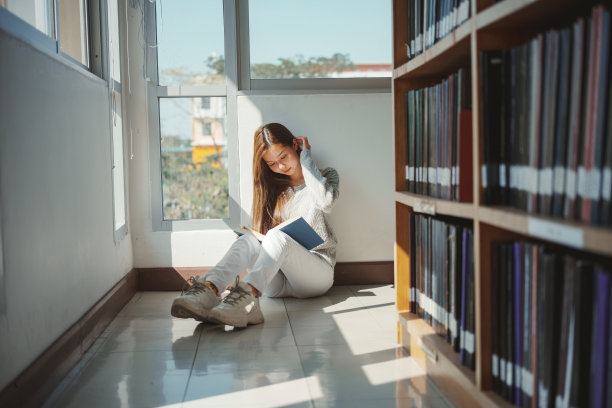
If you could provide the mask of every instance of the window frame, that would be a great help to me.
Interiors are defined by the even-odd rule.
[[[123,90],[123,66],[122,57],[123,53],[122,24],[122,17],[121,0],[104,0],[103,4],[100,2],[98,11],[100,16],[97,20],[104,29],[100,33],[104,39],[101,43],[100,55],[102,56],[100,63],[108,82],[109,98],[109,119],[111,166],[113,226],[115,244],[119,242],[128,234],[128,195],[126,177],[128,170],[126,159],[126,133],[127,125],[126,114],[127,98]],[[118,137],[121,148],[121,162],[123,167],[122,180],[117,180],[114,173],[115,165],[115,128],[113,121],[114,110],[116,105],[113,101],[113,95],[118,95],[120,108],[121,126],[117,129],[120,133]],[[116,208],[115,185],[119,181],[123,190],[123,209]],[[111,37],[112,24],[116,24],[117,50],[118,55],[112,56]],[[117,22],[111,23],[109,2],[115,2],[117,11]],[[119,70],[117,74],[119,82],[114,78],[112,65],[115,58],[119,61]],[[118,211],[122,211],[123,224],[117,227]]]
[[[249,0],[241,0],[238,4],[239,31],[240,75],[240,90],[245,94],[249,94],[251,90],[260,93],[257,91],[300,91],[304,90],[313,91],[325,91],[330,90],[336,92],[341,92],[345,91],[352,93],[356,91],[373,92],[391,92],[391,76],[387,77],[337,78],[310,78],[288,79],[285,78],[255,79],[250,78],[250,41],[249,18]]]
[[[103,17],[100,10],[106,9],[106,0],[85,0],[85,13],[86,37],[89,66],[83,64],[69,55],[61,51],[59,35],[59,16],[57,0],[53,0],[51,13],[54,26],[51,34],[45,34],[4,7],[0,7],[0,30],[28,44],[34,48],[59,61],[90,78],[106,81],[106,73],[99,62],[94,63],[92,55],[104,56],[101,52],[104,48],[105,34],[102,27],[107,27],[102,23]]]
[[[58,0],[53,0],[53,5],[55,29],[55,39],[57,43],[57,54],[86,70],[91,72],[91,62],[92,32],[90,28],[91,21],[90,14],[91,14],[90,9],[95,7],[96,3],[105,2],[107,0],[83,0],[84,9],[83,12],[85,15],[81,17],[85,26],[85,31],[86,35],[84,39],[86,43],[85,48],[87,52],[87,61],[89,65],[85,65],[85,64],[66,53],[61,50],[61,39],[60,35],[61,31],[60,18],[60,14],[58,10]],[[103,37],[94,37],[97,41],[101,41]],[[99,19],[102,16],[98,16]]]
[[[151,179],[151,214],[153,231],[184,231],[229,229],[240,222],[240,192],[237,129],[237,69],[236,0],[223,0],[225,71],[226,85],[159,85],[157,58],[157,48],[150,46],[157,43],[156,11],[154,3],[145,2],[145,34],[146,54],[147,100],[149,107],[149,158]],[[228,161],[229,218],[218,219],[163,220],[163,197],[161,172],[161,148],[159,102],[160,98],[190,98],[193,97],[226,97],[226,125]]]
[[[223,0],[225,69],[226,85],[159,85],[156,42],[157,24],[154,2],[145,2],[145,76],[147,83],[147,93],[149,136],[149,157],[151,181],[151,218],[153,231],[189,231],[233,228],[242,223],[248,223],[249,214],[243,214],[240,192],[240,173],[238,141],[237,97],[244,95],[362,93],[391,93],[391,77],[274,79],[250,79],[249,14],[248,0]],[[161,149],[159,103],[160,98],[203,97],[226,97],[226,123],[228,162],[229,218],[217,219],[163,220],[163,198],[161,173]]]

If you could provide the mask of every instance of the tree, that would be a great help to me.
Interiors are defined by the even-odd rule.
[[[333,73],[338,73],[346,70],[355,69],[355,65],[350,59],[348,54],[335,53],[330,57],[312,57],[306,60],[303,55],[297,55],[292,58],[279,58],[277,64],[265,63],[253,64],[251,68],[251,74],[253,78],[315,78],[328,77]],[[206,62],[207,66],[217,75],[224,75],[225,63],[223,56],[213,58],[211,55]]]

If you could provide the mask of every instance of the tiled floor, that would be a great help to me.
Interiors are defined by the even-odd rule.
[[[263,298],[261,302],[265,318],[264,324],[231,331],[219,325],[201,324],[193,320],[173,319],[169,314],[170,304],[178,292],[139,292],[124,308],[82,360],[70,373],[46,403],[46,407],[283,407],[450,407],[449,403],[411,358],[396,344],[394,290],[389,284],[368,286],[336,286],[325,296],[308,300]]]

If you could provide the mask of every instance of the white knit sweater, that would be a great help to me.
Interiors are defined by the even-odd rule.
[[[335,265],[337,240],[329,221],[329,216],[333,206],[339,195],[339,177],[337,171],[329,167],[321,171],[317,168],[312,159],[310,150],[303,149],[300,154],[300,160],[305,183],[299,186],[289,188],[286,193],[288,199],[282,213],[283,220],[298,216],[302,216],[305,220],[322,238],[324,242],[311,250],[329,263],[332,269]]]

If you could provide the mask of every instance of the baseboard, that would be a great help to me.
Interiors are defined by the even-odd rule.
[[[138,268],[138,289],[144,291],[173,291],[182,290],[190,276],[201,276],[212,267],[160,267],[158,268]]]
[[[337,262],[335,269],[335,274],[334,285],[340,286],[347,285],[374,284],[390,284],[394,282],[393,261],[375,261],[373,262]],[[186,282],[190,276],[201,276],[212,267],[165,267],[163,268],[137,268],[138,274],[139,290],[162,291],[173,291],[182,290],[185,286]]]
[[[381,284],[392,284],[394,281],[394,265],[393,261],[372,261],[368,262],[337,262],[335,269],[335,275],[334,284],[339,286],[348,285]]]
[[[51,393],[79,360],[123,307],[133,296],[138,288],[137,270],[133,269],[109,291],[83,316],[47,349],[27,368],[0,392],[0,407],[37,407],[42,405]]]

